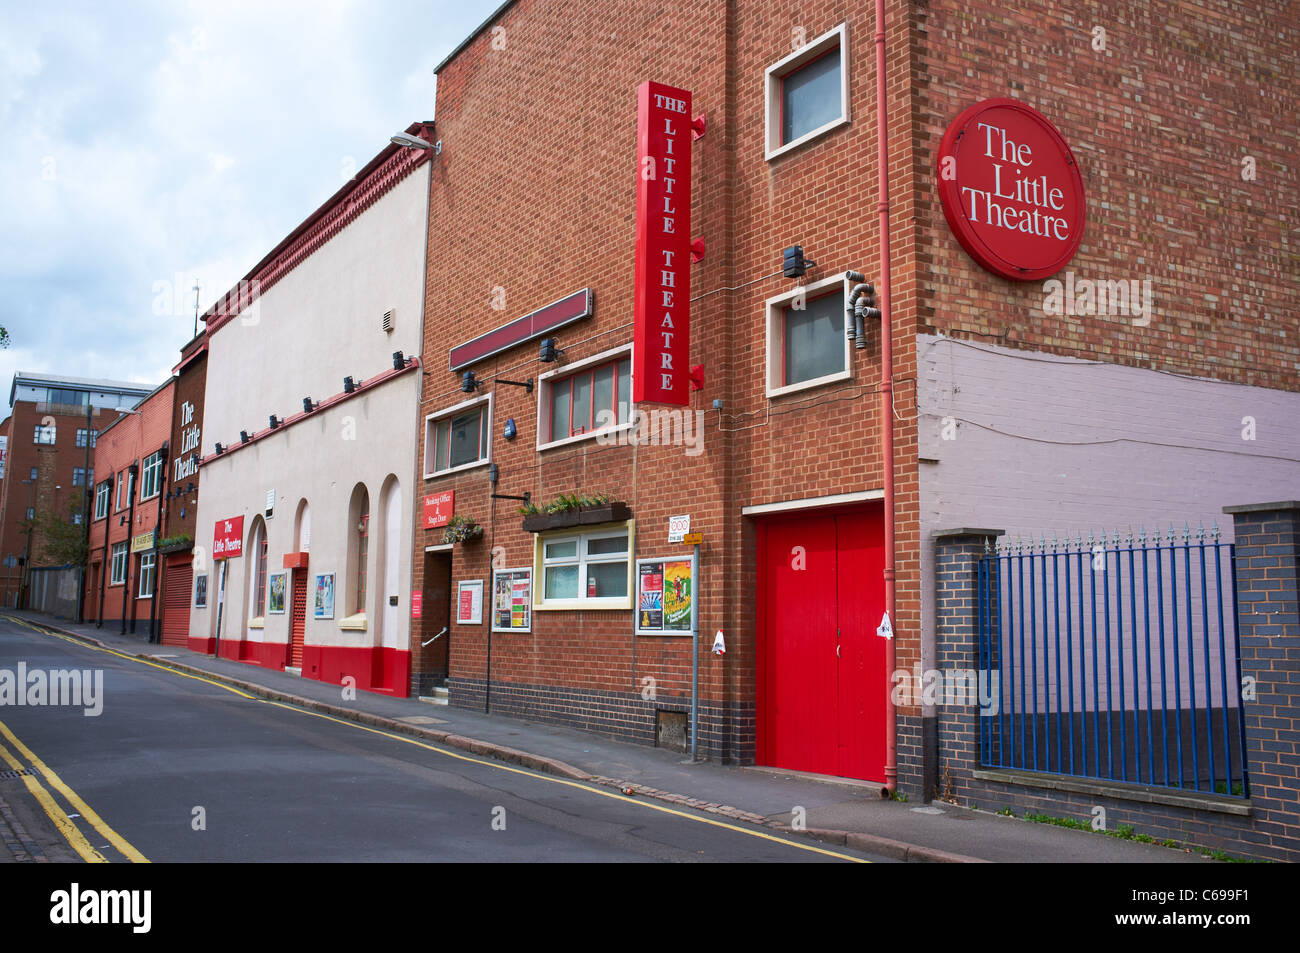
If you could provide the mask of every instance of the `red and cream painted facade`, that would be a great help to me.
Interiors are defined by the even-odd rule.
[[[1295,288],[1284,259],[1283,195],[1295,193],[1294,134],[1259,119],[1284,113],[1289,56],[1267,12],[1205,0],[1153,10],[1090,6],[888,2],[880,46],[873,6],[859,2],[603,3],[520,1],[508,4],[438,68],[438,139],[431,192],[419,465],[422,492],[441,512],[416,529],[413,570],[423,614],[412,635],[413,683],[422,691],[446,678],[452,703],[565,723],[652,743],[689,705],[692,659],[688,638],[639,632],[639,613],[667,593],[638,596],[635,560],[686,554],[668,535],[670,517],[685,515],[703,539],[698,584],[700,751],[713,757],[885,781],[890,673],[877,631],[885,601],[881,389],[892,383],[896,608],[892,620],[897,669],[934,665],[933,532],[958,526],[998,526],[1014,533],[1105,528],[1170,514],[1209,520],[1225,503],[1294,497],[1299,416]],[[702,367],[667,443],[632,440],[619,399],[623,360],[638,368],[638,229],[646,150],[638,137],[637,90],[646,80],[687,91],[704,136],[683,135],[693,167],[680,208],[704,254],[669,292],[690,304],[686,368]],[[1000,202],[996,226],[1020,232],[977,259],[980,228],[960,238],[943,208],[945,134],[969,109],[992,99],[1024,104],[1047,123],[993,112],[984,159],[1004,163],[982,200]],[[881,372],[881,323],[868,317],[859,348],[842,331],[853,270],[880,288],[879,103],[887,114],[891,369]],[[602,523],[526,530],[513,495],[544,503],[561,494],[603,494],[627,507]],[[899,784],[928,797],[926,708],[898,707]],[[1125,309],[1093,313],[1057,304],[1076,278],[1136,288]],[[584,289],[589,309],[555,330],[533,334],[531,316]],[[446,507],[483,525],[482,536],[444,544]],[[815,264],[797,281],[781,276],[782,250],[798,244]],[[800,127],[800,89],[818,89],[830,112]],[[523,624],[492,626],[494,583],[506,569],[505,609]],[[456,349],[498,328],[506,337],[465,362]],[[1248,73],[1212,66],[1205,49],[1232,50]],[[1269,421],[1252,445],[1240,438],[1246,416]],[[611,581],[619,546],[626,545],[627,586]],[[559,361],[538,362],[542,337],[555,337]],[[573,23],[598,23],[574,46]],[[726,655],[708,653],[720,630]]]
[[[409,682],[409,584],[413,514],[415,435],[430,153],[390,145],[269,254],[206,315],[207,365],[194,560],[196,598],[190,608],[189,647],[244,661],[378,692],[406,695]],[[407,132],[428,136],[432,126],[416,123]],[[223,538],[222,553],[213,552],[218,534]]]

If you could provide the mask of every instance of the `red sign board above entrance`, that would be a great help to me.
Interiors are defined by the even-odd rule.
[[[591,315],[593,307],[592,289],[587,288],[569,295],[546,306],[464,343],[450,348],[449,369],[454,372],[530,339]]]
[[[1086,201],[1079,167],[1066,141],[1047,119],[1031,107],[1011,99],[987,99],[967,109],[949,127],[939,149],[938,184],[945,217],[962,247],[984,268],[1006,278],[1025,281],[1040,280],[1057,272],[1071,260],[1081,243],[1086,217]]]
[[[646,81],[638,89],[638,143],[635,256],[633,402],[647,401],[683,405],[689,402],[689,331],[691,195],[691,91]]]

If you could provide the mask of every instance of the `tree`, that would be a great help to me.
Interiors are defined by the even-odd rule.
[[[82,514],[81,500],[74,500],[69,503],[66,519],[51,511],[39,512],[31,524],[34,535],[31,548],[31,563],[80,566],[84,565],[87,557],[85,530],[79,519]]]
[[[0,348],[8,348],[11,342],[7,329],[0,325]]]

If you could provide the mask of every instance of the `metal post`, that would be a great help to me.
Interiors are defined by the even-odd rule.
[[[90,449],[95,435],[92,426],[93,405],[88,391],[87,398],[85,461],[84,466],[82,519],[83,523],[83,547],[84,553],[82,563],[79,568],[80,588],[76,620],[80,624],[84,623],[87,567],[90,552],[89,545],[91,514],[90,506],[93,495],[93,486]]]
[[[693,545],[691,593],[691,614],[692,664],[690,748],[691,762],[697,761],[698,695],[699,641],[699,609],[700,587],[699,569],[700,561],[700,544]]]
[[[218,601],[218,616],[216,630],[216,636],[214,658],[220,658],[220,652],[221,629],[224,610],[224,603],[227,572],[229,563],[229,559],[222,559],[222,572],[219,584]]]

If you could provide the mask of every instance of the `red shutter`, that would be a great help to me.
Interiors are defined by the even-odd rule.
[[[162,632],[162,644],[183,647],[187,645],[189,632],[189,619],[192,583],[192,566],[189,554],[181,554],[168,559],[166,570]]]

